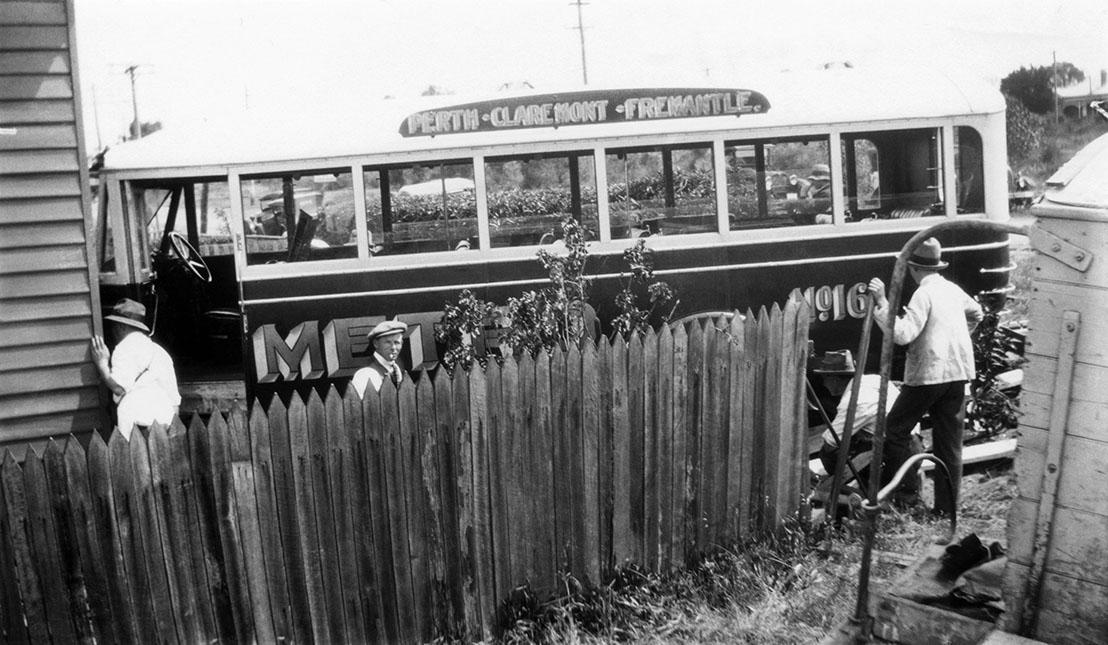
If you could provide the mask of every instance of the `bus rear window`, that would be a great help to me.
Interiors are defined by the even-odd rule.
[[[491,247],[519,246],[549,243],[561,237],[561,221],[569,215],[581,223],[593,239],[598,239],[598,224],[594,161],[591,152],[488,158],[485,165]]]
[[[718,231],[715,198],[715,187],[711,144],[694,144],[680,147],[667,146],[607,150],[606,161],[612,238],[640,237],[657,234],[679,234]]]
[[[476,249],[479,245],[473,164],[469,161],[436,161],[427,163],[398,166],[369,167],[364,169],[366,213],[371,255],[389,255]]]
[[[241,181],[242,202],[248,264],[325,260],[357,257],[355,213],[351,175],[349,170],[312,170],[290,173],[244,176]]]

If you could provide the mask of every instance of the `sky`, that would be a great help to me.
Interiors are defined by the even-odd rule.
[[[125,69],[134,65],[139,119],[162,122],[165,128],[224,115],[285,106],[326,111],[329,101],[415,96],[431,85],[459,94],[493,94],[503,85],[528,83],[541,91],[583,83],[577,6],[569,0],[218,0],[80,0],[75,3],[78,53],[86,131],[90,147],[118,142],[133,117],[131,83]],[[1108,3],[1103,0],[823,0],[586,0],[582,6],[588,85],[628,86],[689,85],[743,86],[743,76],[769,71],[816,68],[826,63],[931,65],[956,68],[995,83],[1019,66],[1050,65],[1052,57],[1071,62],[1099,81],[1100,69],[1108,69]]]

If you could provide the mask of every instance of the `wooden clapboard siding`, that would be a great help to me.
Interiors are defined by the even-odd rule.
[[[99,300],[92,263],[91,221],[87,206],[89,181],[82,129],[77,58],[73,49],[72,2],[0,2],[0,126],[16,130],[13,135],[0,136],[0,339],[0,445],[79,430],[77,419],[86,431],[103,423],[103,416],[88,422],[101,406],[97,374],[91,363],[88,338],[99,331]]]
[[[296,641],[417,643],[445,636],[477,641],[494,637],[512,591],[525,584],[540,601],[564,593],[563,572],[588,585],[606,585],[624,564],[658,573],[773,531],[800,508],[797,486],[805,470],[802,381],[809,311],[796,293],[782,311],[691,322],[687,326],[597,341],[454,372],[418,373],[360,399],[351,391],[314,392],[244,409],[137,432],[128,441],[113,432],[107,444],[95,434],[86,453],[77,441],[47,443],[42,453],[31,451],[22,466],[9,453],[0,470],[0,535],[11,549],[0,554],[1,627],[31,640],[44,634],[109,641]],[[1063,516],[1074,525],[1095,526],[1100,510],[1083,507],[1067,508]],[[1076,570],[1087,551],[1074,551],[1058,572]]]

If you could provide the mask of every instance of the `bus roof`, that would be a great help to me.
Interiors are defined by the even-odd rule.
[[[413,137],[400,135],[400,125],[414,112],[462,105],[475,99],[453,95],[426,97],[413,101],[389,100],[359,101],[346,97],[327,97],[315,104],[297,95],[290,104],[259,107],[234,117],[212,116],[192,126],[168,127],[145,138],[113,146],[104,156],[104,170],[194,169],[198,171],[248,164],[313,161],[372,154],[433,152],[437,157],[450,150],[490,145],[583,142],[633,135],[657,135],[718,132],[743,128],[755,131],[778,128],[1002,113],[1006,105],[997,89],[975,79],[956,79],[952,73],[925,69],[838,68],[808,72],[785,72],[718,87],[749,89],[765,97],[770,107],[765,112],[632,122],[607,122],[486,132],[467,132]],[[480,97],[512,101],[540,93],[531,91]],[[665,88],[643,88],[644,96],[666,92]]]

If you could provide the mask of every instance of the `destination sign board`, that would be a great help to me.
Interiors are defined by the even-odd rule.
[[[446,134],[565,126],[620,122],[635,122],[762,113],[769,109],[769,103],[763,95],[752,90],[711,88],[646,88],[617,90],[592,90],[544,94],[469,103],[412,113],[400,123],[399,132],[403,137],[432,136]]]

